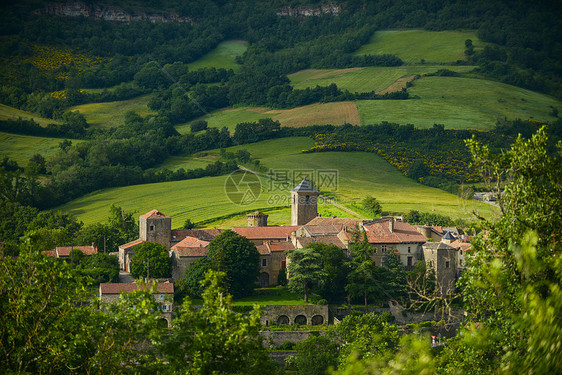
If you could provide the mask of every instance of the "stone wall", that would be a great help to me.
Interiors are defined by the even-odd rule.
[[[295,344],[303,341],[307,339],[308,337],[319,334],[323,334],[323,332],[313,331],[314,332],[304,331],[261,331],[260,334],[263,339],[263,343],[264,347],[271,348],[278,347],[286,342],[290,342]]]
[[[328,324],[329,320],[329,310],[328,305],[268,305],[263,307],[263,313],[261,318],[261,322],[263,326],[280,325],[300,324],[303,325],[313,325]]]

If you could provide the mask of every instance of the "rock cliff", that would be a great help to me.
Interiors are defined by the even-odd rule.
[[[303,16],[307,17],[312,16],[318,16],[324,14],[328,14],[336,16],[341,12],[341,6],[334,4],[326,4],[318,6],[309,6],[291,7],[287,7],[283,8],[275,13],[279,16],[290,16],[294,17],[299,16]]]

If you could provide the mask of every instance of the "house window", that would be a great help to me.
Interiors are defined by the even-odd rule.
[[[412,256],[408,256],[407,259],[407,266],[411,267],[413,264],[413,258]]]
[[[459,260],[459,265],[462,266],[463,264],[463,260],[461,260],[463,259]]]
[[[286,268],[286,261],[282,261],[281,264],[281,268],[284,269]]]
[[[262,267],[268,266],[267,265],[267,259],[262,259]]]
[[[162,305],[162,311],[169,311],[169,305]]]
[[[310,204],[310,196],[308,195],[306,195],[305,199],[305,203],[308,204]]]
[[[387,252],[387,245],[383,245],[381,246],[381,250],[384,254],[384,252]]]
[[[448,268],[450,267],[450,262],[448,261],[445,262],[445,267]]]
[[[152,231],[154,230],[154,225],[150,225],[149,230]]]
[[[411,248],[409,245],[407,249],[408,253],[411,253]]]

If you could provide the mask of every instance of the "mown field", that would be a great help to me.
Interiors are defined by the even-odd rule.
[[[75,106],[68,109],[75,112],[77,110],[84,115],[89,125],[93,128],[106,128],[115,127],[123,124],[125,119],[125,114],[129,111],[134,111],[143,117],[150,114],[156,114],[156,112],[151,111],[147,105],[150,99],[150,95],[146,95],[127,100],[110,102],[97,103],[93,103]]]
[[[371,38],[369,43],[363,46],[355,52],[356,55],[371,54],[393,54],[399,57],[404,61],[408,63],[420,63],[423,58],[426,63],[450,63],[464,58],[465,42],[466,39],[471,39],[475,48],[482,47],[483,43],[477,38],[475,31],[439,31],[439,32],[420,30],[386,30],[375,32]]]
[[[58,146],[62,139],[56,138],[48,138],[11,134],[0,132],[0,158],[7,156],[16,161],[20,166],[24,167],[25,165],[34,154],[40,154],[46,158],[59,150]],[[80,142],[84,142],[79,140],[72,140],[73,143]]]
[[[294,171],[310,170],[314,171],[330,169],[338,171],[339,184],[333,193],[340,203],[351,208],[369,193],[381,201],[385,212],[391,214],[403,213],[413,209],[434,212],[457,218],[471,219],[471,210],[476,209],[486,217],[494,212],[491,206],[473,201],[466,201],[446,192],[418,184],[400,174],[396,169],[374,154],[361,152],[339,152],[302,154],[301,150],[308,148],[314,144],[310,138],[299,137],[272,140],[230,148],[231,152],[243,148],[251,152],[253,156],[259,158],[262,164],[279,172],[291,175]],[[75,200],[58,208],[76,215],[81,220],[88,224],[103,220],[107,217],[109,205],[115,203],[140,215],[156,208],[173,218],[173,227],[180,227],[187,218],[197,222],[260,208],[288,206],[289,190],[294,186],[280,186],[271,183],[267,176],[261,175],[262,192],[257,202],[247,206],[236,205],[229,201],[224,191],[226,176],[109,189],[105,189]],[[271,213],[270,224],[289,224],[290,210],[282,209]],[[228,220],[213,222],[211,226],[228,227],[234,225],[245,225],[245,218],[239,215]],[[349,216],[330,206],[319,210],[324,215],[335,214],[339,216]],[[208,154],[218,153],[217,149]]]
[[[440,69],[446,69],[461,73],[473,70],[474,66],[466,66],[418,65],[416,66],[382,67],[370,67],[343,69],[310,69],[299,71],[288,76],[293,87],[297,89],[312,88],[318,86],[327,86],[334,83],[341,89],[345,89],[351,92],[368,92],[373,91],[378,92],[384,90],[395,83],[399,79],[404,76],[419,75],[426,73],[433,73]]]
[[[210,127],[215,127],[219,128],[226,127],[233,133],[237,124],[243,122],[253,122],[263,118],[271,118],[280,122],[282,126],[295,127],[299,127],[311,125],[321,125],[326,124],[341,125],[345,123],[350,123],[356,125],[360,125],[360,119],[355,102],[335,102],[333,103],[317,103],[292,109],[280,110],[273,110],[262,107],[251,107],[229,108],[213,112],[197,119],[207,121]],[[183,134],[190,132],[190,127],[191,121],[187,124],[176,126],[176,129]]]
[[[223,41],[213,50],[194,62],[190,63],[188,66],[190,70],[195,70],[206,67],[212,67],[236,70],[239,66],[235,61],[235,56],[241,56],[246,51],[248,43],[245,41],[239,40]]]
[[[546,95],[497,82],[473,78],[449,77],[424,77],[414,82],[414,86],[409,89],[410,94],[420,99],[375,101],[357,101],[358,108],[362,124],[371,124],[386,121],[404,124],[409,123],[413,124],[420,128],[432,127],[434,123],[444,124],[446,128],[464,129],[469,128],[487,130],[491,129],[499,119],[513,120],[518,118],[545,121],[554,121],[551,105],[562,111],[562,103],[553,98]]]
[[[24,119],[32,119],[36,122],[42,126],[45,126],[51,123],[59,124],[59,121],[50,119],[44,118],[36,114],[17,109],[6,105],[0,104],[0,120],[15,119],[21,118]]]

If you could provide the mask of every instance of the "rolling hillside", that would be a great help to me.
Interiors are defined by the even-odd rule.
[[[423,58],[426,63],[450,63],[464,58],[465,40],[471,39],[475,48],[482,47],[483,43],[478,39],[474,31],[442,31],[438,32],[421,30],[384,30],[375,32],[368,43],[355,52],[356,55],[369,54],[393,54],[399,57],[407,63],[420,63]]]
[[[206,67],[211,67],[228,69],[232,69],[236,70],[239,66],[235,61],[235,56],[241,56],[246,51],[248,43],[241,40],[222,41],[213,51],[208,53],[196,61],[191,63],[188,65],[190,70],[195,70]]]
[[[382,202],[384,211],[388,213],[401,213],[413,209],[435,212],[457,218],[470,218],[472,209],[477,208],[482,215],[491,215],[494,209],[490,206],[472,201],[464,201],[453,195],[440,190],[418,184],[400,174],[397,170],[374,154],[361,152],[337,152],[310,154],[302,154],[301,150],[312,146],[312,139],[299,137],[272,140],[230,148],[229,151],[243,148],[248,150],[266,166],[279,171],[287,171],[311,169],[316,170],[336,169],[339,174],[339,184],[334,194],[341,203],[353,209],[352,205],[368,194],[375,196]],[[262,192],[257,202],[247,206],[236,205],[229,201],[224,192],[225,176],[107,189],[90,194],[59,207],[60,210],[72,213],[87,224],[106,219],[109,205],[115,203],[140,214],[156,208],[173,217],[173,227],[181,226],[187,217],[196,222],[225,216],[260,208],[287,206],[291,184],[280,189],[272,189],[267,176],[261,176]],[[270,223],[275,224],[285,224],[289,222],[290,212],[286,209],[272,211]],[[319,209],[321,213],[343,216],[344,212],[329,207]],[[219,221],[227,225],[244,223],[244,219],[239,217],[233,221]],[[208,154],[218,154],[218,149]]]
[[[58,146],[62,139],[56,138],[37,137],[31,136],[11,134],[0,132],[0,158],[7,156],[16,161],[22,168],[34,154],[40,154],[46,158],[59,150]],[[73,143],[84,142],[80,140],[72,140]]]
[[[6,105],[0,104],[0,120],[15,119],[21,118],[24,119],[32,119],[36,122],[42,126],[45,126],[51,123],[59,124],[58,120],[55,120],[44,118],[36,114],[29,112],[17,109]]]

